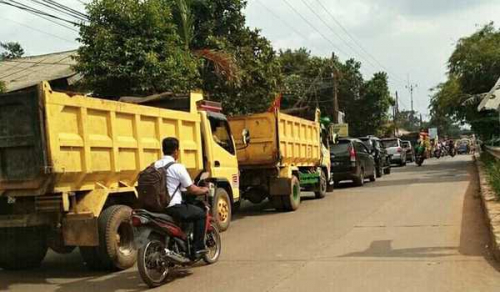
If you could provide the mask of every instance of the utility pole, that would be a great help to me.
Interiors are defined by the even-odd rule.
[[[332,71],[333,87],[334,85],[333,92],[333,122],[336,124],[340,123],[339,122],[339,114],[338,93],[338,78],[339,76],[337,67],[335,65],[335,54],[336,53],[332,52],[331,63],[332,61]]]
[[[419,86],[416,84],[410,84],[410,78],[408,73],[407,82],[406,89],[408,89],[410,93],[411,103],[411,111],[410,122],[413,123],[414,117],[414,105],[413,94],[414,90]]]
[[[420,128],[422,128],[423,124],[422,114],[420,112]]]
[[[394,112],[394,117],[393,115],[394,121],[394,136],[397,137],[398,129],[397,125],[398,107],[398,93],[397,91],[395,92],[396,98],[396,102],[393,110]]]

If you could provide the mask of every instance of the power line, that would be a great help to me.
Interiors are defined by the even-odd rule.
[[[75,25],[79,25],[78,23],[62,18],[46,12],[40,10],[21,3],[17,2],[13,0],[8,0],[11,2],[7,2],[7,0],[0,0],[0,4],[4,4],[10,6],[38,15],[42,15],[48,17]]]
[[[313,9],[309,3],[304,0],[301,0],[302,3],[320,20],[332,33],[344,43],[352,50],[361,58],[364,60],[371,66],[375,69],[377,69],[377,66],[373,64],[370,60],[366,59],[353,47],[352,47],[350,43],[344,40],[344,38],[333,29],[317,12]]]
[[[68,12],[69,13],[79,17],[83,19],[83,20],[87,20],[89,19],[88,15],[85,14],[66,5],[65,5],[53,0],[41,0],[44,2]]]
[[[57,25],[73,31],[76,32],[78,32],[79,31],[74,28],[58,22],[53,19],[49,18],[37,13],[30,10],[24,10],[31,14],[43,19]],[[5,2],[5,1],[0,0],[0,4],[5,4],[10,5],[6,3]],[[24,9],[18,8],[22,10]],[[12,6],[11,4],[10,6]]]
[[[0,18],[5,20],[10,21],[17,24],[21,26],[23,26],[32,30],[37,31],[44,34],[57,38],[61,40],[73,43],[75,43],[74,39],[73,41],[63,38],[51,33],[44,31],[41,30],[19,22],[15,21],[11,19],[2,17],[0,15]],[[4,61],[8,61],[9,63],[9,60],[2,60]]]
[[[364,47],[361,43],[357,41],[355,37],[342,25],[340,21],[338,21],[336,17],[326,8],[320,0],[315,0],[322,8],[332,19],[345,33],[365,54],[371,58],[382,68],[386,71],[392,73],[394,78],[400,80],[398,81],[404,84],[404,80],[398,77],[397,74],[393,74],[395,72],[391,72],[391,70],[389,70],[380,62],[367,50]]]
[[[265,5],[264,4],[264,3],[259,0],[256,0],[257,4],[258,3],[269,12],[279,20],[293,31],[299,36],[303,38],[305,40],[307,40],[307,37],[303,34],[297,30],[286,21],[282,18],[276,13]]]
[[[87,17],[85,16],[81,16],[84,14],[77,14],[57,6],[53,4],[47,3],[44,0],[43,2],[38,0],[29,0],[32,2],[36,4],[47,8],[58,13],[62,13],[63,15],[75,18],[80,21],[86,21],[87,19]]]
[[[334,48],[343,54],[347,57],[350,55],[341,49],[334,43],[328,38],[319,30],[306,18],[294,7],[292,6],[288,0],[281,0],[292,10],[305,22],[314,30],[324,39],[330,43]]]

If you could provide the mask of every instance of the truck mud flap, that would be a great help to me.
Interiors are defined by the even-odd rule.
[[[270,180],[270,195],[273,196],[281,196],[290,195],[292,191],[291,188],[291,180],[288,178],[274,178]]]
[[[82,214],[68,214],[63,220],[62,229],[63,227],[63,236],[65,245],[70,246],[99,246],[99,241],[98,226],[97,217],[94,217],[92,213],[86,213]]]

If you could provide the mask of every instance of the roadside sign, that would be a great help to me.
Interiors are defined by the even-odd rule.
[[[349,128],[348,124],[344,123],[345,124],[335,124],[331,125],[331,130],[332,134],[337,134],[338,137],[348,137],[349,135]]]
[[[436,128],[429,128],[429,135],[430,139],[436,139],[438,136],[438,129]]]

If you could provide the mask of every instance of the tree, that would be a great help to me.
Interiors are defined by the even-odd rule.
[[[218,74],[213,62],[203,62],[200,71],[202,81],[202,89],[214,100],[221,101],[226,112],[230,114],[243,114],[264,111],[269,107],[274,97],[278,93],[281,80],[280,68],[276,53],[267,39],[261,35],[259,30],[251,29],[246,26],[243,10],[246,6],[246,1],[236,0],[226,0],[210,1],[192,0],[190,4],[193,20],[194,31],[191,48],[195,50],[208,49],[224,52],[233,56],[239,71],[237,81],[228,82],[227,78]]]
[[[23,56],[25,52],[21,45],[17,42],[0,42],[0,47],[3,51],[5,51],[0,54],[0,60],[7,59],[12,59],[19,58]]]
[[[499,127],[498,114],[494,112],[478,112],[477,107],[481,99],[479,94],[490,91],[500,76],[500,34],[491,22],[470,36],[460,39],[448,62],[448,80],[438,85],[434,90],[430,106],[432,119],[443,126],[443,119],[450,119],[454,122],[470,124],[473,131],[479,134],[485,139],[498,132]]]
[[[358,126],[353,128],[353,135],[358,136],[363,136],[372,134],[379,135],[383,134],[383,127],[389,121],[388,111],[394,103],[393,99],[391,98],[388,86],[388,75],[384,72],[378,72],[369,80],[364,83],[361,93],[362,97],[358,102]]]
[[[296,107],[308,107],[313,109],[318,106],[324,116],[333,116],[333,100],[335,85],[337,86],[339,107],[346,115],[346,120],[349,124],[351,135],[356,136],[371,134],[383,134],[387,130],[385,126],[388,120],[388,110],[394,102],[389,93],[387,75],[382,72],[375,74],[371,80],[365,81],[360,71],[361,63],[353,59],[341,63],[338,59],[324,58],[312,56],[306,48],[301,49],[280,51],[279,59],[281,64],[281,69],[284,75],[284,90],[286,94],[282,103],[285,108]]]
[[[186,91],[199,86],[198,61],[187,51],[174,23],[172,12],[173,2],[168,0],[96,0],[87,5],[87,13],[89,17],[89,24],[81,26],[79,40],[82,44],[78,51],[76,70],[84,76],[87,86],[100,96],[140,95],[147,95],[167,91],[179,92]]]
[[[415,111],[408,110],[404,110],[399,112],[398,111],[396,118],[396,122],[398,126],[398,128],[407,130],[412,132],[414,131],[418,131],[420,128],[420,122],[419,113]]]

